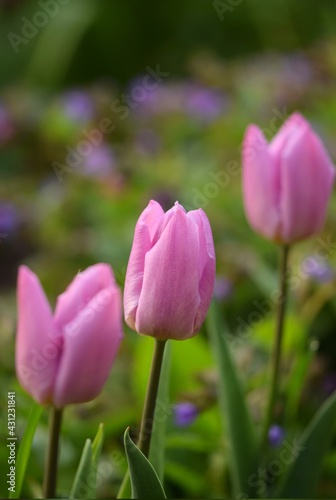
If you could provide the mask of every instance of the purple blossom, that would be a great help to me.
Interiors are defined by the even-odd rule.
[[[90,176],[105,177],[111,173],[116,165],[116,158],[114,153],[111,147],[106,144],[101,145],[93,148],[92,152],[87,156],[83,160],[82,166],[78,169],[79,173]]]
[[[280,446],[284,438],[285,434],[285,432],[283,428],[277,425],[272,425],[269,430],[268,434],[268,438],[270,446],[272,447],[276,447]]]
[[[174,410],[174,421],[176,426],[181,427],[185,427],[191,425],[198,415],[199,411],[195,405],[189,402],[184,402],[175,405]]]
[[[330,372],[326,374],[324,379],[323,382],[323,388],[326,394],[329,395],[335,391],[336,389],[336,372]]]
[[[185,111],[192,117],[209,122],[220,116],[228,108],[228,101],[222,93],[217,90],[193,84],[186,88]]]
[[[0,235],[6,235],[13,234],[18,228],[19,224],[19,220],[17,210],[14,205],[4,202],[0,202]]]
[[[333,280],[333,270],[330,265],[323,261],[313,256],[305,258],[301,264],[301,270],[305,275],[314,280],[318,282],[323,283]]]
[[[156,153],[159,149],[161,145],[161,142],[159,137],[153,130],[149,129],[141,129],[138,133],[135,138],[135,147],[138,153],[143,154],[147,154],[151,155]]]
[[[83,91],[79,90],[73,90],[64,94],[62,98],[62,102],[64,111],[69,118],[75,121],[80,122],[84,122],[88,121],[92,119],[94,115],[94,107],[93,102],[89,94]]]
[[[229,279],[224,277],[225,276],[217,276],[215,282],[213,297],[219,301],[222,301],[231,296],[233,289],[232,283]]]

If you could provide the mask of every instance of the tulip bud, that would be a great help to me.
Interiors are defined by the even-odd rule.
[[[325,221],[328,200],[331,193],[334,176],[333,164],[325,148],[317,134],[312,130],[308,122],[299,113],[294,113],[283,125],[270,143],[268,144],[261,130],[256,125],[250,125],[246,131],[243,147],[243,192],[246,216],[253,228],[267,238],[279,243],[288,244],[308,237],[320,231]]]
[[[18,280],[18,326],[16,344],[16,368],[18,379],[27,392],[38,402],[42,404],[50,403],[59,409],[69,404],[87,402],[98,395],[107,379],[122,337],[121,318],[121,297],[110,266],[106,264],[98,264],[88,268],[77,276],[63,294],[58,297],[54,315],[37,276],[25,266],[20,266]]]
[[[171,339],[182,340],[196,335],[204,320],[212,298],[215,276],[215,252],[210,224],[205,214],[201,209],[187,212],[177,203],[166,214],[157,202],[151,200],[137,222],[132,249],[127,270],[124,294],[125,322],[140,334],[149,335],[162,340]]]

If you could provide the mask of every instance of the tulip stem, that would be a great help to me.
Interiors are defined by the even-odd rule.
[[[267,449],[269,428],[270,428],[274,414],[274,407],[278,394],[281,357],[282,343],[284,327],[285,312],[287,297],[287,272],[288,262],[289,246],[285,245],[281,249],[280,269],[279,280],[279,293],[280,291],[277,307],[277,312],[275,336],[275,340],[272,357],[271,382],[267,409],[266,412],[265,424],[262,439],[262,450]]]
[[[164,352],[166,341],[155,339],[155,347],[152,362],[147,389],[141,423],[138,443],[138,447],[147,458],[149,454],[151,437],[154,420],[154,414],[157,395]]]
[[[62,416],[63,410],[52,407],[50,411],[49,430],[49,438],[46,462],[44,482],[44,494],[45,498],[56,498],[57,469],[58,464],[59,444],[60,433],[62,421]]]

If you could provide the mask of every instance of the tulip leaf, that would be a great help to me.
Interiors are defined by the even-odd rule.
[[[16,464],[16,479],[15,492],[10,492],[9,497],[11,499],[16,499],[20,498],[22,486],[28,462],[29,458],[31,454],[31,449],[33,440],[37,426],[43,411],[43,406],[40,405],[34,402],[29,414],[27,426],[22,439],[18,452]]]
[[[207,319],[207,325],[214,354],[215,359],[219,368],[219,402],[226,431],[226,435],[230,448],[230,463],[234,492],[236,494],[244,494],[254,498],[257,496],[251,485],[249,480],[258,467],[257,462],[257,446],[251,417],[246,404],[242,387],[228,344],[225,338],[225,329],[223,324],[220,320],[216,305],[212,303]]]
[[[319,409],[298,441],[293,448],[293,460],[288,468],[283,481],[280,485],[278,498],[311,498],[315,491],[324,456],[328,446],[336,420],[336,390],[323,404]]]
[[[165,446],[166,426],[169,413],[165,410],[169,407],[169,381],[171,358],[171,343],[168,341],[166,345],[164,354],[156,403],[150,448],[149,455],[149,460],[155,469],[158,476],[161,482],[163,481],[165,452]]]
[[[78,498],[88,499],[95,498],[96,494],[96,485],[98,465],[104,437],[103,424],[100,424],[97,433],[93,442],[89,439],[86,440],[81,457],[69,498],[71,499]]]
[[[132,491],[132,498],[139,498],[149,500],[158,500],[166,498],[163,488],[155,470],[149,461],[134,443],[129,435],[129,428],[127,428],[124,437],[124,444],[130,472]]]

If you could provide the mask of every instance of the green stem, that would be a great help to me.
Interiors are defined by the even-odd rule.
[[[287,297],[287,270],[288,262],[289,246],[284,245],[281,250],[280,273],[279,277],[280,279],[279,288],[280,292],[277,313],[275,339],[272,361],[271,384],[270,388],[268,404],[266,412],[265,424],[262,439],[262,447],[264,450],[267,446],[269,429],[271,425],[274,414],[274,406],[278,395],[279,379],[281,359],[282,340],[283,336],[285,312]]]
[[[56,493],[57,473],[58,460],[59,448],[59,443],[60,433],[62,421],[62,416],[63,410],[52,407],[50,411],[49,436],[49,440],[46,461],[44,483],[44,494],[45,498],[55,498]]]
[[[159,383],[164,351],[166,341],[156,339],[154,353],[149,378],[142,417],[138,442],[138,446],[145,456],[148,457],[150,446],[151,437],[153,425],[155,407]]]

